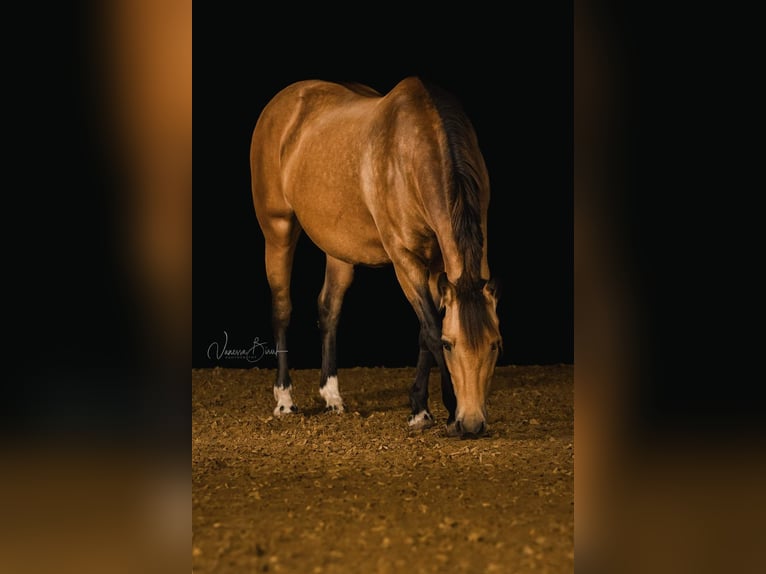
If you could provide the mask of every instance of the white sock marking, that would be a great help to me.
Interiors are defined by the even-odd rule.
[[[338,381],[337,376],[329,376],[324,386],[320,388],[320,395],[325,399],[327,407],[338,411],[339,412],[343,412],[343,402],[338,387]]]
[[[276,387],[275,385],[274,390],[274,396],[277,402],[277,405],[274,411],[274,416],[280,416],[293,413],[292,408],[294,404],[292,400],[290,387],[286,388]]]

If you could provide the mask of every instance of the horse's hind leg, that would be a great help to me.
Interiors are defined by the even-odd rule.
[[[271,219],[262,223],[265,239],[265,263],[267,278],[272,294],[272,324],[274,332],[278,364],[277,378],[274,385],[274,394],[277,404],[274,412],[275,416],[298,412],[298,407],[292,402],[291,391],[291,381],[288,368],[287,349],[287,333],[291,312],[290,283],[294,254],[301,228],[294,216]]]
[[[327,255],[327,260],[324,284],[318,299],[319,323],[322,342],[322,366],[320,382],[320,393],[326,402],[327,411],[343,412],[344,408],[343,402],[339,392],[338,384],[336,358],[336,338],[337,326],[344,296],[353,279],[354,266]]]

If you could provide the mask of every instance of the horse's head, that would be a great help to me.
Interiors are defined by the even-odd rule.
[[[442,341],[445,361],[451,376],[457,402],[455,430],[459,435],[481,435],[487,431],[487,419],[486,402],[496,362],[502,346],[498,318],[496,312],[497,298],[494,280],[472,284],[458,280],[457,286],[449,282],[445,273],[441,273],[438,282],[441,305],[445,312],[442,327]]]

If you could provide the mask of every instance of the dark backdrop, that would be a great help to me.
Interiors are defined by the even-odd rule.
[[[229,349],[248,349],[256,337],[268,348],[274,347],[270,323],[270,296],[264,272],[263,241],[252,207],[248,158],[251,132],[261,111],[271,97],[291,82],[310,78],[363,82],[384,93],[407,75],[421,75],[457,95],[474,125],[490,173],[492,192],[488,229],[490,269],[503,285],[498,311],[506,349],[499,364],[573,362],[573,133],[572,20],[571,5],[555,9],[531,6],[513,8],[501,23],[496,15],[449,15],[427,22],[408,22],[404,15],[382,14],[375,18],[375,31],[362,22],[329,31],[318,26],[297,28],[287,15],[263,15],[204,8],[195,12],[195,63],[193,239],[193,367],[275,367],[276,361],[268,355],[256,363],[207,355],[211,343],[223,344],[225,331]],[[396,281],[392,268],[358,269],[345,301],[338,334],[338,366],[414,366],[417,355],[418,322]],[[324,272],[324,256],[304,234],[297,250],[293,275],[293,313],[288,346],[293,367],[319,367],[320,355],[316,303]]]

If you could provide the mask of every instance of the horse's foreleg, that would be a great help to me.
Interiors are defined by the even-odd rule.
[[[429,391],[428,387],[430,372],[435,362],[432,352],[428,348],[422,329],[419,337],[420,349],[416,370],[415,381],[410,392],[410,401],[412,412],[408,420],[409,426],[414,429],[424,429],[433,425],[433,417],[428,407],[428,399]]]
[[[438,350],[438,355],[434,361],[439,364],[441,379],[442,401],[448,412],[447,428],[451,435],[454,430],[457,401],[450,375],[443,357],[443,351],[440,343]],[[434,306],[438,308],[440,305],[440,298],[438,286],[438,276],[444,269],[440,256],[434,262],[430,270],[429,279],[429,290]],[[441,325],[440,327],[440,336],[441,334]]]
[[[432,321],[428,320],[425,324],[432,327],[421,327],[420,348],[415,381],[411,389],[410,398],[412,413],[409,418],[409,425],[413,428],[427,428],[433,425],[433,418],[428,407],[428,386],[430,371],[433,365],[438,365],[441,377],[442,401],[448,413],[447,428],[451,429],[454,424],[457,402],[449,371],[444,360],[440,335],[442,331],[434,329]],[[429,305],[427,301],[424,305],[427,309]]]
[[[291,395],[292,386],[288,368],[287,349],[287,332],[292,308],[290,294],[290,281],[294,254],[300,230],[296,222],[292,221],[290,227],[281,226],[279,235],[267,235],[265,255],[265,263],[268,282],[272,293],[272,324],[274,333],[278,364],[277,378],[274,385],[274,394],[277,404],[273,414],[277,416],[298,412],[298,407],[293,403]]]
[[[416,379],[411,389],[410,398],[412,413],[408,420],[411,427],[424,428],[431,425],[427,420],[432,418],[427,406],[428,392],[428,375],[433,364],[439,367],[442,379],[442,398],[448,413],[448,426],[454,423],[457,402],[455,396],[450,375],[444,360],[441,339],[441,320],[429,288],[428,271],[424,263],[405,250],[395,259],[394,266],[398,280],[405,295],[411,304],[421,324],[420,339],[420,352],[418,360]]]
[[[338,322],[344,296],[353,279],[354,266],[327,255],[327,260],[324,284],[318,299],[318,307],[319,323],[322,345],[322,365],[320,381],[320,393],[326,402],[327,411],[343,412],[344,408],[338,385],[336,357],[336,335]]]

